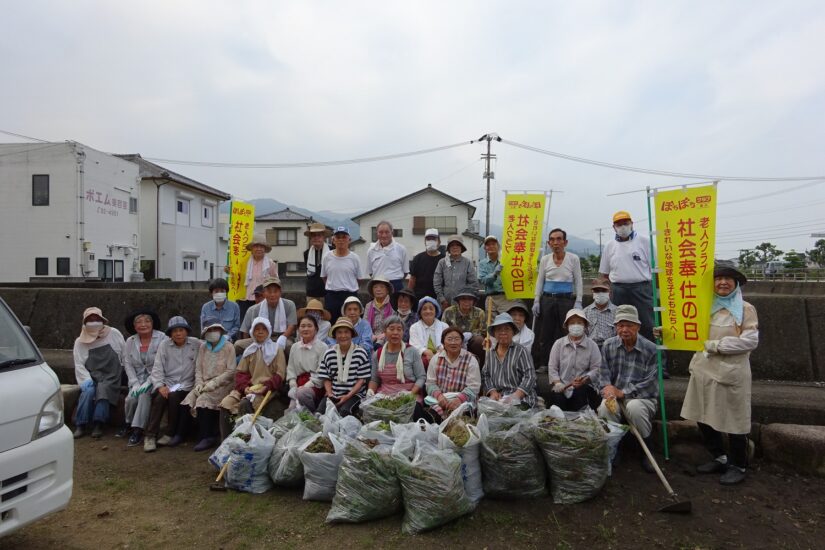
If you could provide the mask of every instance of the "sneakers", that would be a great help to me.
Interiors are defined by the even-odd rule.
[[[114,437],[118,438],[122,438],[126,436],[130,428],[126,425],[124,425],[117,429],[117,430],[114,435]]]
[[[696,467],[696,472],[702,474],[706,474],[721,473],[726,471],[727,467],[727,458],[723,456],[724,457],[719,457],[709,462],[700,465]]]
[[[73,435],[74,438],[77,439],[84,437],[86,434],[85,429],[85,425],[77,425]]]
[[[746,469],[731,465],[726,468],[720,479],[720,483],[723,485],[735,485],[744,481],[746,477]]]
[[[157,445],[160,446],[168,446],[172,440],[171,436],[166,435],[161,436],[157,441]]]
[[[183,441],[185,439],[181,436],[176,434],[176,435],[172,437],[166,445],[169,447],[176,447],[180,445]]]
[[[93,426],[93,431],[92,429],[91,437],[95,439],[99,439],[102,437],[103,433],[102,424],[98,422],[95,422]]]
[[[144,452],[152,452],[156,451],[157,447],[156,442],[156,438],[153,436],[146,436],[144,440]]]
[[[142,430],[138,429],[134,429],[130,436],[127,443],[127,447],[132,447],[140,445],[143,441],[143,437]]]
[[[216,442],[216,438],[211,437],[205,438],[200,440],[193,448],[194,451],[198,452],[207,450],[214,446]]]

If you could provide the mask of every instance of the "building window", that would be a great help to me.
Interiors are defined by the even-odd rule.
[[[271,229],[267,230],[267,241],[270,243],[274,243],[274,246],[297,246],[297,238],[298,230],[294,228],[289,229]]]
[[[57,275],[64,276],[70,276],[70,258],[66,257],[57,257]]]
[[[114,282],[124,282],[124,261],[120,260],[114,260]]]
[[[48,258],[42,257],[38,257],[40,258],[35,258],[35,276],[48,276]]]
[[[441,235],[458,234],[457,216],[415,216],[413,219],[413,235],[424,235],[426,230],[430,228],[436,228]]]
[[[49,175],[32,175],[32,206],[49,206]]]
[[[134,197],[130,197],[129,200],[129,213],[134,214],[138,212],[138,198]]]
[[[196,261],[194,260],[189,260],[185,259],[184,261],[183,259],[183,271],[195,271],[196,269]]]
[[[176,225],[189,226],[190,224],[189,212],[190,210],[190,201],[183,199],[176,199]]]
[[[392,231],[394,238],[399,238],[403,237],[403,229],[394,228]],[[373,226],[371,229],[371,239],[374,243],[378,240],[377,233],[377,227]]]
[[[202,207],[202,226],[207,227],[214,227],[213,214],[213,207],[204,205]]]
[[[98,276],[101,280],[106,281],[111,281],[114,279],[113,260],[98,260]]]

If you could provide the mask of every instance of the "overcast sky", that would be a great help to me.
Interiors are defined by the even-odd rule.
[[[6,2],[0,22],[0,128],[53,141],[74,140],[105,151],[182,160],[270,163],[341,159],[397,153],[468,141],[490,131],[518,143],[608,162],[682,172],[719,175],[825,176],[825,5],[821,1],[559,2],[214,2],[210,1],[48,2]],[[277,170],[168,167],[245,199],[269,197],[310,209],[360,213],[430,183],[466,201],[484,196],[480,143],[419,157],[353,166]],[[623,172],[556,159],[497,143],[492,218],[501,224],[503,190],[556,190],[550,221],[583,238],[596,238],[596,227],[609,227],[612,211],[628,208],[636,218],[647,218],[644,193],[607,197],[611,193],[691,181]],[[725,257],[769,239],[784,249],[812,247],[811,231],[825,231],[825,182],[788,192],[719,206],[718,254]],[[721,183],[718,193],[722,203],[799,187],[804,183]],[[483,200],[476,217],[484,221]]]

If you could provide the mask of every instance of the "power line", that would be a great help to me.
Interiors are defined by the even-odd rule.
[[[551,151],[503,139],[500,141],[514,147],[562,159],[571,161],[620,170],[646,174],[682,178],[716,180],[741,181],[805,181],[817,179],[825,179],[824,175],[813,176],[763,177],[737,176],[712,175],[702,174],[682,173],[623,165],[590,159]]]
[[[0,129],[0,133],[12,136],[30,140],[39,142],[44,143],[51,143],[47,140],[45,140],[12,132]]]

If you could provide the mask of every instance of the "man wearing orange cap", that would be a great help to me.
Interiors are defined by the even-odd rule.
[[[634,232],[631,214],[626,211],[617,211],[613,217],[613,226],[616,239],[608,241],[603,250],[599,271],[601,276],[609,278],[612,288],[613,303],[617,306],[627,304],[636,307],[641,324],[640,333],[650,341],[655,341],[653,335],[653,299],[651,282],[650,243],[649,238]]]

